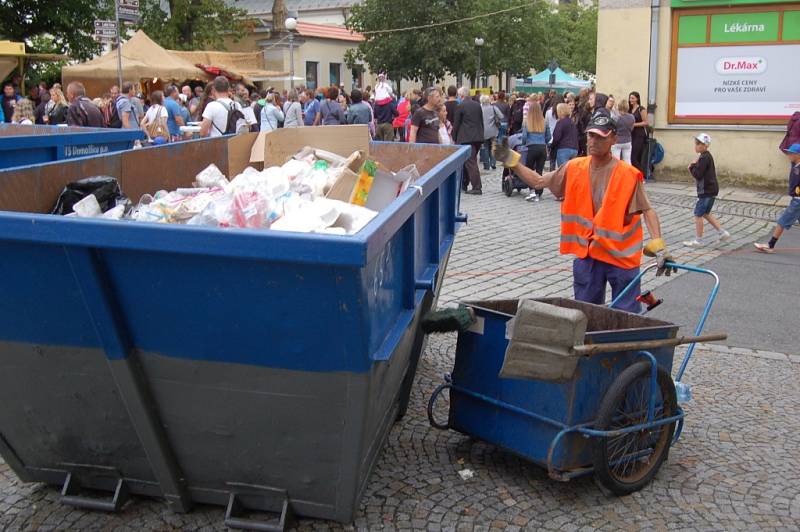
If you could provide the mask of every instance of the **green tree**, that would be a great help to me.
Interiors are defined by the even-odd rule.
[[[144,30],[152,39],[165,48],[182,50],[215,49],[224,49],[224,37],[229,36],[237,40],[243,36],[252,23],[247,17],[246,11],[229,5],[223,0],[168,0],[169,12],[162,10],[160,0],[141,0],[140,9],[143,18],[137,28]]]
[[[596,4],[585,6],[575,3],[559,5],[548,14],[547,30],[545,34],[546,49],[544,61],[540,68],[544,68],[545,64],[551,59],[555,59],[563,70],[573,72],[581,72],[596,73],[597,23],[597,8]]]
[[[500,76],[507,72],[512,75],[527,75],[530,69],[546,62],[546,40],[544,36],[549,18],[550,1],[546,0],[538,0],[512,3],[507,0],[480,0],[477,13],[495,13],[518,4],[526,7],[478,19],[471,23],[472,33],[483,38],[485,42],[481,50],[481,70],[486,74],[493,74]],[[469,72],[474,72],[475,64]]]
[[[415,27],[471,16],[479,0],[429,0],[425,2],[414,0],[366,0],[354,6],[346,25],[352,30],[365,34],[365,39],[356,49],[348,51],[346,61],[351,68],[359,59],[368,63],[372,71],[387,71],[394,80],[403,78],[421,81],[428,84],[442,78],[449,72],[466,72],[472,60],[474,35],[470,24],[457,24],[407,31],[383,33],[370,33],[375,31],[405,27]]]
[[[31,52],[48,53],[59,53],[69,55],[72,59],[83,60],[91,57],[101,49],[94,39],[94,20],[109,18],[113,12],[113,4],[104,1],[92,0],[1,0],[0,5],[0,38],[25,43]]]

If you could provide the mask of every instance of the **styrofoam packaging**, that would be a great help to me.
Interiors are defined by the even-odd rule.
[[[195,179],[195,185],[198,187],[216,187],[214,186],[224,187],[228,182],[227,178],[219,169],[216,165],[211,164],[198,174]]]
[[[91,193],[81,200],[73,205],[73,210],[77,215],[78,217],[87,218],[98,217],[102,215],[102,211],[96,197]]]

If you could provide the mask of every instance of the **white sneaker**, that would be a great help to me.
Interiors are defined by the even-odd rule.
[[[535,195],[535,198],[533,200],[534,202],[538,202],[540,201],[540,197],[539,195]]]
[[[754,243],[754,245],[757,251],[770,254],[774,253],[774,249],[770,248],[768,244],[758,243]]]
[[[695,239],[683,242],[683,245],[694,248],[703,247],[704,243],[699,240],[695,238]]]
[[[719,241],[722,242],[727,242],[731,241],[732,237],[730,233],[726,230],[722,230],[719,235]]]
[[[537,197],[535,193],[532,193],[525,197],[526,202],[527,201],[534,201],[534,197],[535,199]]]

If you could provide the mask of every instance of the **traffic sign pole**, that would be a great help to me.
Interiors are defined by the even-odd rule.
[[[120,92],[122,89],[122,61],[121,38],[121,33],[119,11],[119,0],[114,0],[115,8],[116,32],[118,63],[117,61],[118,77],[118,85]]]

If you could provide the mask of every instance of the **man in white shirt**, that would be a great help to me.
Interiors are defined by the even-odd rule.
[[[230,85],[228,79],[223,76],[217,76],[213,82],[213,90],[214,100],[208,103],[202,115],[202,120],[200,128],[200,137],[218,137],[225,134],[236,133],[242,128],[247,128],[246,122],[242,113],[242,106],[230,99]],[[228,123],[229,113],[238,113],[235,131],[226,131]]]

